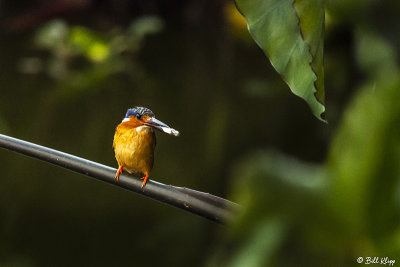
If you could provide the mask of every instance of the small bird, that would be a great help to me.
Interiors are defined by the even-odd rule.
[[[154,157],[154,151],[156,143],[155,129],[159,130],[171,135],[178,136],[179,132],[160,121],[156,119],[154,114],[150,109],[143,107],[135,107],[127,110],[125,117],[117,127],[114,135],[113,146],[117,162],[119,167],[115,176],[117,183],[120,175],[125,169],[129,173],[141,174],[145,176],[139,179],[143,179],[142,188],[145,186],[149,177],[149,173],[153,167]]]

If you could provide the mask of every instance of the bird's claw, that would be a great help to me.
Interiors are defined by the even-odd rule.
[[[120,175],[123,171],[123,167],[121,166],[120,165],[117,171],[115,176],[116,180],[117,183],[119,181],[119,177]]]
[[[142,190],[146,184],[149,177],[149,173],[147,171],[145,176],[140,178],[142,181],[143,179],[143,182],[141,188]]]

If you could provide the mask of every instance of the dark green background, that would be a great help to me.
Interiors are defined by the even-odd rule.
[[[240,202],[242,198],[239,188],[249,186],[259,208],[243,203],[249,212],[246,223],[233,226],[221,226],[194,215],[63,169],[4,150],[0,150],[0,266],[211,266],[240,264],[240,247],[253,242],[263,256],[262,265],[291,266],[331,263],[339,265],[355,263],[356,258],[368,252],[375,253],[379,256],[397,255],[399,245],[375,239],[380,230],[361,232],[354,242],[332,236],[321,230],[318,235],[303,225],[326,225],[333,233],[342,232],[343,223],[318,203],[333,179],[324,177],[327,186],[310,193],[273,182],[264,184],[255,178],[246,178],[248,169],[260,170],[262,181],[268,181],[270,172],[283,172],[297,182],[310,178],[291,161],[281,165],[281,153],[329,170],[333,168],[332,141],[342,122],[342,116],[366,83],[377,79],[368,59],[375,55],[377,63],[388,54],[395,66],[400,42],[399,4],[393,0],[379,4],[373,1],[337,1],[328,7],[325,43],[326,117],[330,124],[323,124],[312,115],[306,103],[291,93],[262,52],[252,41],[243,26],[229,19],[232,3],[227,1],[98,1],[81,1],[71,8],[62,1],[0,1],[1,21],[0,62],[0,132],[9,135],[108,165],[117,167],[112,148],[113,131],[129,107],[145,106],[151,109],[159,119],[181,132],[179,139],[158,132],[154,168],[149,177],[161,182],[208,192]],[[62,40],[63,46],[39,46],[37,40],[40,31],[55,20],[62,20],[69,30],[80,25],[89,31],[88,38],[97,38],[106,43],[117,35],[132,37],[137,48],[114,53],[111,59],[98,63],[92,61],[81,51],[72,53],[62,50],[71,45],[69,40]],[[157,33],[142,36],[128,33],[129,24],[148,14],[157,17],[163,26]],[[399,207],[394,195],[389,199],[382,198],[388,191],[399,190],[389,186],[378,192],[372,214],[391,204],[391,224],[396,230]],[[248,227],[263,227],[256,221],[269,213],[266,229],[276,229],[267,234],[265,240],[274,239],[273,245],[246,239]],[[367,32],[376,32],[388,45],[364,49],[358,40]],[[392,178],[398,189],[399,172],[389,170],[386,174],[372,174],[377,179]],[[267,153],[272,150],[280,152],[259,160],[253,157],[254,152]],[[279,170],[267,171],[262,169],[266,161],[275,162]],[[400,130],[396,120],[382,131],[389,132]],[[297,211],[306,213],[300,223],[291,217]],[[361,216],[345,205],[341,207],[351,216]],[[397,73],[386,73],[385,80],[396,80]],[[341,193],[335,198],[327,201],[331,207],[342,197]],[[61,63],[65,68],[64,72],[51,74]],[[356,112],[364,115],[371,105],[367,104]],[[370,132],[358,131],[360,143]],[[397,106],[398,102],[388,103],[383,100],[376,105]],[[25,71],[30,61],[38,65],[31,71]],[[387,219],[376,223],[378,229],[386,227]],[[390,230],[387,235],[395,239],[398,232]],[[271,188],[275,188],[275,194],[269,198]],[[273,246],[271,257],[266,250]],[[322,249],[318,248],[319,241],[325,244]],[[390,157],[398,160],[396,152]],[[315,223],[314,218],[325,218]],[[336,247],[351,248],[345,251]],[[361,220],[363,225],[369,217]]]

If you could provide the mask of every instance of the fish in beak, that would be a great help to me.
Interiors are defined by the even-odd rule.
[[[143,121],[143,124],[154,128],[164,132],[171,135],[178,136],[179,136],[179,131],[176,130],[170,127],[169,126],[153,117],[151,117],[146,120]]]

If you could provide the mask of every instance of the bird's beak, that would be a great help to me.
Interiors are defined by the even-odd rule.
[[[166,133],[171,135],[178,136],[180,132],[170,127],[164,123],[160,121],[155,118],[148,118],[150,119],[146,120],[143,121],[144,125],[150,126]]]

